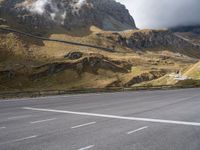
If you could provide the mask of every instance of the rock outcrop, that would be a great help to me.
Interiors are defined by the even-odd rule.
[[[200,58],[200,46],[191,42],[183,37],[169,30],[128,30],[130,31],[116,32],[109,33],[104,32],[96,35],[99,37],[103,37],[113,41],[124,47],[127,47],[135,50],[136,49],[142,50],[149,49],[160,49],[158,50],[167,49],[172,50],[172,51],[192,57],[196,58]]]
[[[109,70],[113,72],[122,73],[127,73],[130,71],[131,67],[131,66],[129,63],[125,62],[118,62],[112,61],[102,56],[101,56],[102,58],[101,58],[93,56],[85,58],[84,58],[76,62],[71,63],[71,62],[46,64],[35,68],[33,69],[37,70],[36,73],[31,76],[32,79],[34,79],[46,76],[55,74],[63,71],[66,70],[72,69],[77,71],[77,73],[81,76],[82,73],[85,72],[89,72],[93,74],[98,74],[98,70],[100,69]],[[42,70],[43,71],[38,71],[38,70]]]
[[[143,73],[137,76],[132,78],[129,82],[125,84],[125,87],[129,87],[135,84],[141,83],[147,81],[151,81],[159,78],[165,75],[167,73],[164,71],[152,71],[144,73]]]

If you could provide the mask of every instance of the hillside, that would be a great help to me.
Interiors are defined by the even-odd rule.
[[[119,86],[130,87],[136,84],[157,79],[169,73],[184,69],[196,62],[197,55],[189,52],[187,56],[185,51],[181,51],[177,47],[177,45],[172,48],[159,45],[154,45],[137,47],[138,45],[131,47],[120,42],[117,38],[121,37],[122,33],[100,31],[93,27],[91,28],[92,34],[85,36],[77,37],[66,34],[51,34],[50,39],[60,39],[68,41],[76,41],[93,45],[97,45],[114,50],[112,51],[108,51],[100,49],[65,44],[57,42],[47,41],[29,37],[15,33],[3,31],[1,29],[0,40],[1,56],[0,60],[1,68],[0,74],[1,86],[1,90],[26,89],[73,89],[94,88],[117,87]],[[133,37],[136,32],[130,31],[126,31],[127,33],[123,38]],[[140,33],[143,35],[145,31],[137,31],[136,34]],[[145,32],[149,36],[150,32]]]

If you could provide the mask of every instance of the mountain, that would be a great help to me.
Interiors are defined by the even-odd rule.
[[[75,28],[86,28],[92,25],[96,26],[104,30],[115,30],[136,29],[135,23],[125,6],[119,3],[114,0],[1,0],[0,15],[3,18],[12,16],[10,23],[8,18],[8,23],[12,24],[14,18],[17,23],[26,25],[30,28],[39,30],[40,29],[50,29],[56,26],[61,26],[68,30],[72,30]]]

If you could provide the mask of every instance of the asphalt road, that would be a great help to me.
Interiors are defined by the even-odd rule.
[[[180,90],[150,91],[144,91],[117,93],[86,94],[78,95],[73,95],[46,97],[31,99],[24,99],[0,100],[0,150],[200,150],[200,89],[184,89]]]

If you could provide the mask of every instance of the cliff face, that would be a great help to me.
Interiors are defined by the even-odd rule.
[[[50,28],[57,25],[65,27],[67,29],[86,27],[94,25],[104,30],[116,30],[135,29],[136,27],[133,19],[126,8],[122,4],[118,3],[114,0],[14,0],[16,1],[10,0],[2,0],[0,10],[1,14],[13,16],[21,24],[25,24],[33,28]]]
[[[179,34],[172,32],[169,30],[127,30],[129,31],[117,32],[107,33],[105,32],[97,35],[100,37],[103,37],[112,40],[113,42],[118,44],[124,47],[127,47],[132,49],[143,50],[148,49],[146,50],[153,49],[151,50],[157,49],[161,51],[165,49],[171,50],[171,51],[183,54],[192,57],[196,58],[200,58],[200,45],[196,44],[190,40]]]
[[[165,47],[169,47],[174,49],[188,49],[188,50],[192,48],[196,49],[200,49],[200,47],[189,42],[175,34],[167,30],[143,30],[139,31],[132,31],[129,36],[125,36],[126,40],[126,41],[124,44],[128,46],[128,47],[141,49],[142,48],[146,48]]]

